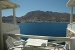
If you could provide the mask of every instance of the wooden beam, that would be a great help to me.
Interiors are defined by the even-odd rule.
[[[9,8],[3,8],[2,10],[13,9],[14,8],[18,8],[16,7],[11,7]]]

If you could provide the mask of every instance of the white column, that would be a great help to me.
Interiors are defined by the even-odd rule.
[[[73,6],[71,7],[70,18],[70,23],[74,22],[73,21]]]
[[[0,50],[4,50],[3,42],[3,38],[2,27],[2,12],[1,1],[0,3]]]
[[[70,40],[70,50],[75,50],[75,37],[72,37]]]
[[[16,17],[15,12],[15,8],[13,8],[13,21],[15,25],[16,23]]]

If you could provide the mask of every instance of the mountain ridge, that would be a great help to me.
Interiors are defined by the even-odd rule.
[[[47,11],[35,10],[37,11],[32,11],[27,13],[27,14],[20,17],[17,17],[17,22],[19,22],[26,21],[24,22],[29,21],[48,21],[61,22],[69,22],[70,16],[70,14],[68,13],[63,13],[57,12]],[[74,17],[73,18],[75,19],[75,14],[73,15]],[[6,17],[10,19],[12,19],[8,17],[10,16]],[[4,17],[2,18],[4,19]],[[3,20],[3,21],[4,21],[5,20]],[[11,21],[12,21],[13,20],[11,20]]]

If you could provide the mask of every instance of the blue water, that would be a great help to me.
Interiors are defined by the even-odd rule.
[[[53,22],[54,23],[50,22],[43,22],[39,23],[31,23],[19,24],[20,28],[21,34],[33,35],[37,35],[48,36],[52,36],[65,37],[66,36],[66,32],[67,24],[69,23],[65,23]]]

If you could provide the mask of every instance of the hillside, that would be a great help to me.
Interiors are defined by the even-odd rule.
[[[33,11],[29,12],[25,15],[18,18],[17,19],[18,22],[31,22],[42,21],[46,21],[59,22],[69,22],[70,14],[68,13],[62,13],[49,11],[44,11],[36,10],[38,11]],[[8,15],[8,17],[4,17],[9,21],[12,21],[12,17],[11,19]],[[74,15],[74,20],[75,18],[75,13]],[[4,22],[4,18],[3,16],[3,20]]]
[[[13,16],[11,14],[10,16],[6,16],[8,17],[4,16],[2,17],[2,21],[5,22],[13,22]],[[18,17],[15,18],[18,19]],[[18,21],[18,20],[17,19],[17,21]]]

